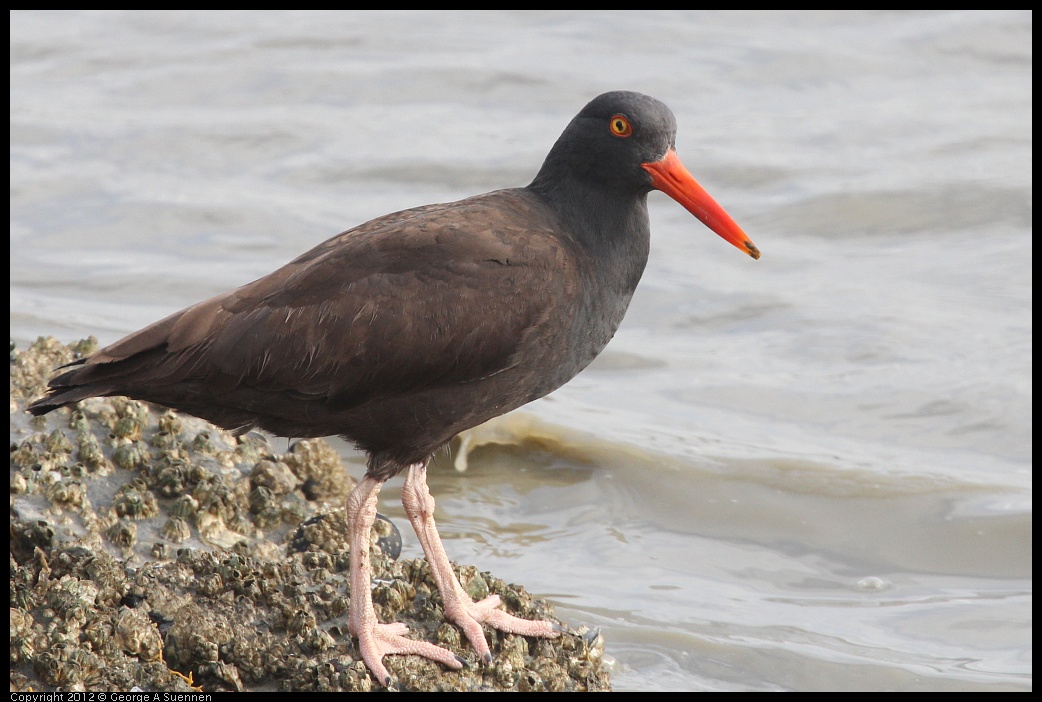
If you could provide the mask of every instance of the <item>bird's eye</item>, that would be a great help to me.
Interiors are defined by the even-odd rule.
[[[630,136],[633,132],[632,127],[628,119],[624,116],[620,114],[612,116],[609,122],[611,132],[614,136],[626,138]]]

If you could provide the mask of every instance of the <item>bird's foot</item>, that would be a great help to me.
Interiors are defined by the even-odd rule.
[[[445,588],[450,592],[457,591],[459,596],[449,595],[449,601],[444,603],[445,617],[461,628],[470,643],[481,659],[488,663],[492,661],[491,651],[481,626],[483,623],[501,632],[528,636],[551,638],[558,636],[564,630],[561,626],[553,622],[541,620],[528,620],[511,615],[503,609],[503,604],[499,595],[493,595],[477,602],[472,601],[464,594],[454,588]]]
[[[391,684],[391,675],[382,662],[383,656],[393,654],[418,655],[443,664],[454,669],[463,668],[463,660],[450,651],[425,641],[418,641],[404,637],[409,628],[403,623],[380,624],[376,623],[351,633],[358,637],[359,648],[363,661],[378,681],[386,687]]]
[[[426,482],[426,463],[421,462],[409,466],[402,490],[403,505],[423,549],[433,578],[441,595],[446,619],[460,627],[479,657],[488,664],[492,661],[491,651],[482,628],[482,623],[505,633],[552,638],[560,634],[564,629],[553,622],[521,619],[506,612],[498,594],[475,602],[466,594],[448,557],[434,521],[435,503]]]

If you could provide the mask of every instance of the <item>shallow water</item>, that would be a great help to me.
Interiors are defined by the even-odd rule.
[[[16,12],[11,29],[11,337],[22,344],[46,333],[69,341],[92,333],[107,343],[170,312],[266,273],[330,235],[384,212],[527,183],[567,121],[591,97],[610,88],[640,89],[669,103],[680,123],[676,148],[688,167],[764,252],[755,262],[724,243],[666,197],[652,193],[652,258],[622,327],[603,355],[571,384],[476,436],[465,473],[443,460],[430,477],[449,554],[547,596],[569,622],[603,627],[616,689],[1031,689],[1032,579],[1031,14],[1026,12],[598,13]],[[381,511],[401,517],[395,480],[385,491]]]

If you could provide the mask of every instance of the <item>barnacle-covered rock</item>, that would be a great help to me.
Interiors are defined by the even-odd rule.
[[[12,352],[10,586],[12,691],[112,691],[189,692],[194,690],[367,691],[384,689],[375,684],[347,630],[349,552],[342,503],[354,485],[339,454],[324,440],[298,441],[282,456],[259,434],[234,437],[197,419],[122,398],[92,399],[42,418],[31,419],[20,408],[42,393],[52,368],[89,352],[91,343],[65,346],[43,338],[26,351]],[[585,629],[547,641],[488,631],[494,659],[490,666],[479,661],[456,626],[445,621],[440,598],[425,560],[399,559],[401,537],[392,521],[380,515],[373,533],[374,599],[381,616],[408,624],[412,636],[444,645],[469,664],[457,672],[417,656],[389,656],[385,661],[399,690],[450,691],[523,690],[609,690],[608,675],[601,666],[604,638]],[[471,597],[500,596],[506,608],[517,616],[555,620],[550,605],[472,566],[458,566],[457,575]]]
[[[144,661],[158,660],[162,651],[162,640],[156,626],[142,608],[131,608],[123,607],[117,616],[115,634],[115,641],[125,653],[138,657]]]
[[[182,518],[174,516],[168,519],[161,529],[161,533],[164,538],[176,544],[184,543],[191,535],[191,530],[187,522]]]
[[[120,487],[115,493],[113,505],[118,516],[136,520],[154,517],[159,514],[157,499],[155,495],[141,479],[135,479]]]

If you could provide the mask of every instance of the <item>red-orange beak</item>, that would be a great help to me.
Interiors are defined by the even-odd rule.
[[[653,187],[665,193],[679,203],[717,234],[755,259],[760,258],[760,252],[743,231],[726,212],[696,181],[680,160],[675,151],[671,147],[661,161],[645,163],[641,165],[651,176]]]

